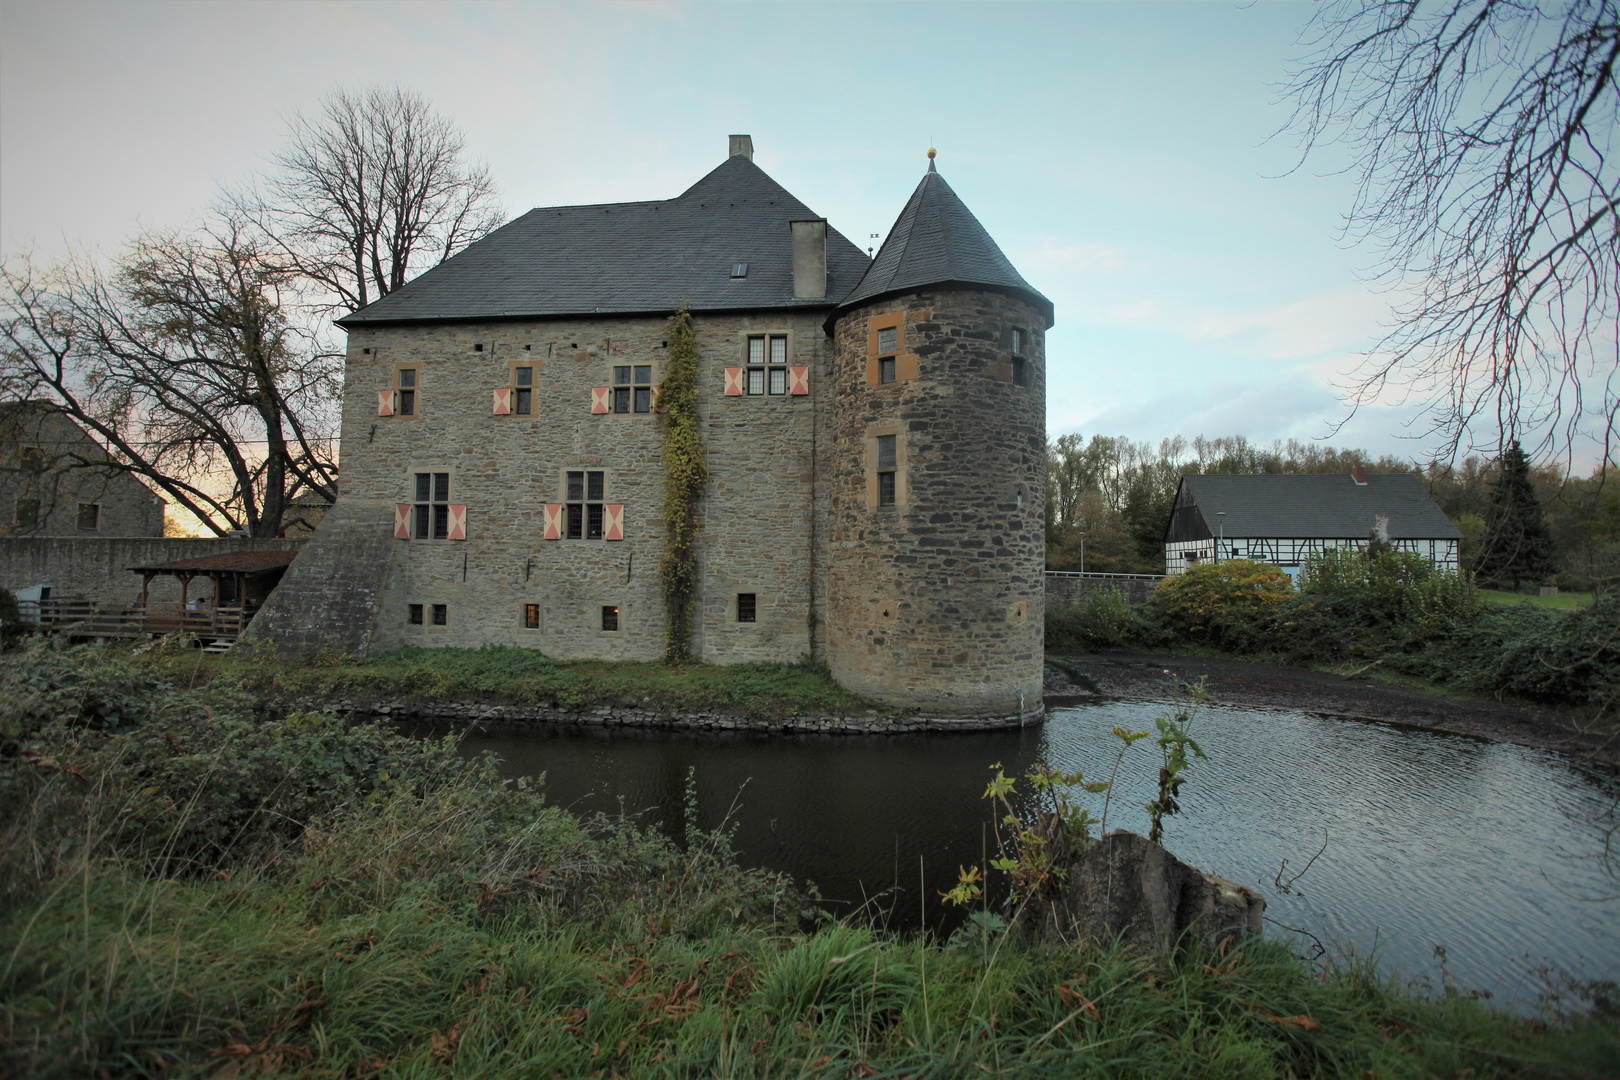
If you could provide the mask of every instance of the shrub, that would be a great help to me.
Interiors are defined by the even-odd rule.
[[[1203,563],[1158,584],[1151,601],[1161,617],[1167,632],[1181,639],[1235,650],[1252,648],[1261,642],[1265,630],[1275,617],[1280,606],[1292,595],[1292,585],[1286,573],[1273,565],[1245,560],[1231,560],[1219,563]]]
[[[1306,560],[1299,582],[1300,596],[1280,609],[1276,625],[1277,647],[1294,659],[1323,661],[1414,652],[1473,623],[1484,609],[1469,573],[1438,570],[1420,556],[1407,552],[1384,552],[1369,556],[1352,549],[1330,549]]]
[[[1047,609],[1045,629],[1047,648],[1061,650],[1116,648],[1131,642],[1140,642],[1151,636],[1149,627],[1140,610],[1129,603],[1118,589],[1087,591],[1079,604],[1051,606]]]
[[[1447,680],[1500,696],[1513,695],[1546,702],[1563,702],[1608,707],[1620,700],[1620,596],[1602,596],[1589,608],[1568,612],[1524,604],[1497,607],[1471,622],[1464,631],[1451,634],[1402,666],[1405,670],[1432,678]]]

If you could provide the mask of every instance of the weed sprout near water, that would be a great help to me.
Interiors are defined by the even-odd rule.
[[[1009,874],[1012,906],[1021,907],[1034,896],[1054,897],[1064,889],[1069,868],[1086,852],[1095,825],[1099,836],[1104,835],[1114,782],[1125,753],[1138,741],[1154,736],[1154,731],[1132,731],[1115,724],[1109,735],[1122,743],[1107,781],[1087,781],[1081,771],[1065,772],[1038,763],[1026,775],[1030,804],[1022,814],[1013,802],[1017,780],[1006,775],[1000,762],[991,765],[994,775],[983,796],[993,802],[992,823],[999,857],[987,861],[990,868]],[[1156,797],[1144,805],[1150,816],[1150,841],[1162,841],[1165,818],[1180,812],[1179,796],[1192,757],[1208,759],[1189,731],[1208,695],[1203,679],[1182,685],[1189,701],[1155,720],[1156,744],[1162,755]],[[982,898],[983,867],[960,866],[958,885],[942,894],[942,903],[967,906]],[[1101,818],[1095,818],[1081,802],[1082,795],[1105,795]],[[990,913],[981,912],[976,922],[963,929],[972,935],[988,932]]]

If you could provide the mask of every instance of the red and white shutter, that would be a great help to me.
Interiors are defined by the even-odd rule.
[[[591,391],[591,413],[596,414],[604,414],[609,412],[609,403],[610,387],[594,387]]]
[[[544,511],[544,523],[543,540],[560,540],[562,533],[563,504],[545,504]]]
[[[493,415],[510,415],[510,402],[511,388],[495,388],[493,392]]]
[[[448,532],[447,539],[466,541],[466,505],[451,504],[448,509]]]
[[[394,416],[394,391],[390,390],[378,391],[378,407],[377,416]]]
[[[808,383],[808,366],[792,366],[789,370],[789,395],[805,395],[809,394]]]
[[[394,522],[394,539],[410,539],[410,528],[411,504],[396,504],[396,512]]]
[[[604,504],[604,539],[610,541],[618,541],[623,540],[623,516],[624,508],[622,504]]]
[[[739,396],[743,394],[743,367],[726,367],[725,372],[724,396]]]

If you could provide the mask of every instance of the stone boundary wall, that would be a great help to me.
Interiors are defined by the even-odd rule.
[[[1072,605],[1081,603],[1088,594],[1093,592],[1114,591],[1123,593],[1128,602],[1135,604],[1147,602],[1154,588],[1165,579],[1162,575],[1082,574],[1047,571],[1045,575],[1046,605]]]
[[[128,569],[133,566],[154,565],[226,553],[268,550],[301,550],[308,541],[303,539],[188,538],[144,537],[107,538],[69,537],[42,538],[0,537],[0,586],[13,592],[48,583],[55,599],[85,599],[113,603],[133,603],[139,600],[142,578]],[[153,579],[150,600],[178,602],[180,595],[178,580],[164,575]],[[204,580],[204,596],[213,595]]]
[[[715,712],[664,712],[605,704],[576,712],[553,705],[505,705],[471,702],[401,702],[334,699],[324,704],[339,711],[398,720],[427,720],[477,723],[481,727],[492,725],[531,726],[536,724],[661,729],[862,735],[992,731],[1039,725],[1044,719],[1044,704],[1038,704],[1027,714],[976,718],[915,716],[897,720],[873,714],[765,719]]]

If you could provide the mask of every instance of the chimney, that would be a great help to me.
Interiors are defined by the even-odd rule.
[[[1354,466],[1351,474],[1355,484],[1362,486],[1366,486],[1366,475],[1365,468],[1361,466]]]
[[[792,268],[795,299],[824,299],[826,295],[826,245],[827,223],[825,218],[791,220],[792,244]]]
[[[753,147],[751,136],[746,134],[731,134],[729,138],[729,157],[743,156],[752,162],[753,156]]]

